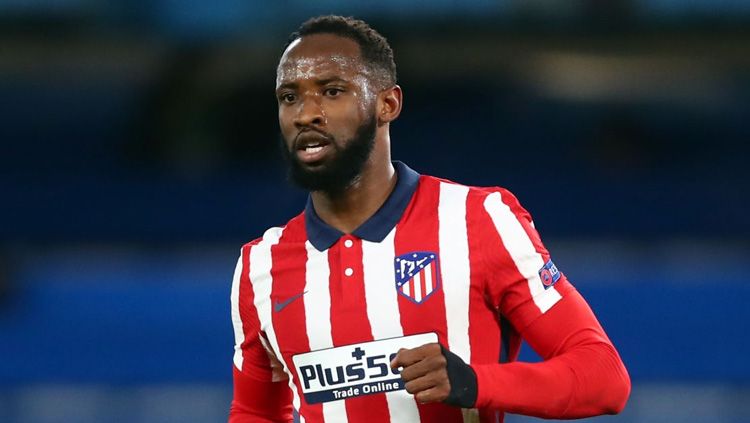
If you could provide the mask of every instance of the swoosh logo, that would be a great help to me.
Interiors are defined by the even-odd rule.
[[[277,313],[281,311],[290,304],[297,299],[301,298],[302,296],[308,292],[309,291],[304,291],[291,297],[281,302],[277,300],[275,300],[274,305],[274,311],[277,312]]]

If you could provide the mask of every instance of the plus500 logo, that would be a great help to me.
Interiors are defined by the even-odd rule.
[[[399,376],[400,372],[398,369],[390,369],[390,363],[397,354],[367,356],[362,349],[356,348],[351,355],[358,361],[347,365],[332,366],[328,367],[321,364],[299,366],[299,371],[305,390],[310,389],[311,383],[317,384],[321,387],[342,385],[366,380],[369,381],[393,375]]]

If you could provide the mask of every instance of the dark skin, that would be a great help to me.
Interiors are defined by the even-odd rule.
[[[344,146],[370,114],[375,113],[377,122],[374,148],[359,177],[344,192],[335,194],[315,190],[311,195],[316,212],[323,221],[345,233],[350,233],[372,216],[385,201],[395,186],[396,175],[390,159],[390,145],[389,124],[398,117],[401,110],[402,94],[400,87],[394,86],[379,90],[368,75],[368,69],[360,59],[359,46],[355,41],[329,34],[318,34],[305,37],[291,44],[284,53],[278,66],[276,91],[279,104],[279,120],[282,135],[290,149],[298,148],[300,141],[324,134],[333,137],[332,142]],[[325,166],[335,153],[333,148],[326,146],[320,156],[301,163],[310,169]]]
[[[407,392],[415,395],[416,400],[421,403],[442,402],[449,396],[451,387],[447,371],[447,361],[438,343],[431,343],[412,349],[400,349],[391,363],[392,368],[402,368],[401,376],[404,381]]]
[[[361,59],[359,44],[352,40],[331,34],[314,34],[299,39],[292,43],[283,54],[277,69],[276,93],[279,105],[279,121],[282,135],[288,148],[296,151],[301,163],[311,170],[323,167],[336,156],[335,143],[343,147],[354,135],[361,124],[374,113],[377,121],[374,147],[360,174],[343,192],[334,194],[322,191],[313,191],[311,197],[316,212],[323,221],[345,233],[350,233],[375,214],[394,189],[397,176],[391,162],[389,129],[391,123],[399,116],[402,105],[402,92],[400,86],[383,84]],[[433,343],[410,349],[401,349],[391,363],[391,368],[402,368],[401,376],[406,383],[406,390],[422,403],[441,402],[447,399],[450,389],[445,359],[438,343]]]

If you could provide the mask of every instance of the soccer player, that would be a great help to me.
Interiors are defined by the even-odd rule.
[[[415,172],[405,164],[391,161],[389,127],[402,111],[402,90],[397,84],[392,50],[384,38],[362,21],[336,16],[309,19],[292,35],[277,67],[276,90],[280,127],[291,180],[311,192],[305,210],[282,227],[269,228],[262,237],[243,246],[232,283],[231,302],[235,338],[234,395],[228,420],[233,423],[300,420],[307,422],[502,422],[504,411],[549,418],[575,418],[621,412],[630,393],[630,381],[620,357],[583,298],[555,265],[542,243],[529,214],[506,189],[471,187]],[[545,360],[538,363],[517,362],[521,339],[525,339]]]

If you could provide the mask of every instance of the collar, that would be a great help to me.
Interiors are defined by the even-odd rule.
[[[416,190],[420,175],[400,161],[394,161],[393,163],[397,176],[396,186],[378,211],[366,221],[351,233],[357,237],[372,242],[381,242],[397,224]],[[307,236],[313,246],[320,251],[330,248],[344,233],[324,222],[317,214],[314,209],[311,196],[308,196],[305,212],[305,221]]]

